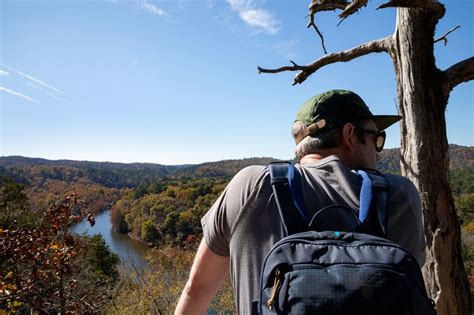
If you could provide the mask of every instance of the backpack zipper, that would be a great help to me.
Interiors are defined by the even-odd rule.
[[[273,284],[271,297],[267,300],[267,303],[269,310],[272,310],[274,306],[276,298],[277,293],[279,290],[282,284],[281,276],[282,274],[280,270],[280,269],[277,268],[275,273],[275,277],[274,284]]]

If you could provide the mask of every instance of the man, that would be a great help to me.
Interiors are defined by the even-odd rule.
[[[270,182],[270,176],[265,166],[249,166],[238,173],[202,220],[204,236],[195,258],[188,281],[176,308],[176,314],[203,314],[230,271],[238,314],[250,314],[252,301],[257,299],[261,269],[265,256],[277,241],[284,237],[284,233]],[[401,119],[401,116],[374,116],[361,98],[353,92],[342,90],[332,90],[309,99],[300,109],[292,130],[297,145],[295,153],[300,165],[296,165],[301,175],[304,202],[307,210],[313,213],[329,205],[342,204],[358,211],[361,180],[353,170],[370,168],[374,169],[378,154],[383,148],[385,137],[384,129]],[[387,174],[387,179],[390,185],[387,238],[401,245],[413,254],[420,266],[425,262],[425,241],[422,223],[420,197],[414,185],[404,177]]]

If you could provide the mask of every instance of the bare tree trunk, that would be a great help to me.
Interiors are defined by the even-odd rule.
[[[471,314],[470,292],[461,254],[460,226],[457,216],[448,180],[448,146],[445,122],[445,111],[447,99],[442,92],[443,73],[436,68],[433,51],[435,26],[439,18],[422,9],[407,9],[399,8],[397,16],[397,28],[394,35],[394,45],[390,50],[394,63],[397,80],[397,89],[399,109],[404,118],[401,124],[401,173],[412,180],[421,194],[425,231],[427,242],[427,259],[423,270],[428,293],[435,301],[439,315],[464,314]],[[429,132],[420,132],[420,130],[429,130]]]

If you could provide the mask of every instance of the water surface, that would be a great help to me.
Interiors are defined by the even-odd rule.
[[[86,233],[86,235],[92,236],[100,233],[112,251],[118,255],[122,263],[129,265],[133,264],[138,267],[143,268],[147,266],[144,256],[149,248],[145,243],[131,239],[128,235],[125,235],[113,230],[110,220],[110,210],[95,215],[95,224],[92,228],[86,219],[72,227],[72,232],[80,234]]]

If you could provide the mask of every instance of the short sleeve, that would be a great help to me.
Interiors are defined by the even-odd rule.
[[[203,231],[205,241],[209,248],[216,254],[222,256],[230,256],[229,245],[231,237],[231,231],[234,224],[248,199],[252,194],[259,179],[263,177],[265,170],[265,166],[250,166],[245,168],[235,175],[223,192],[201,220]]]

